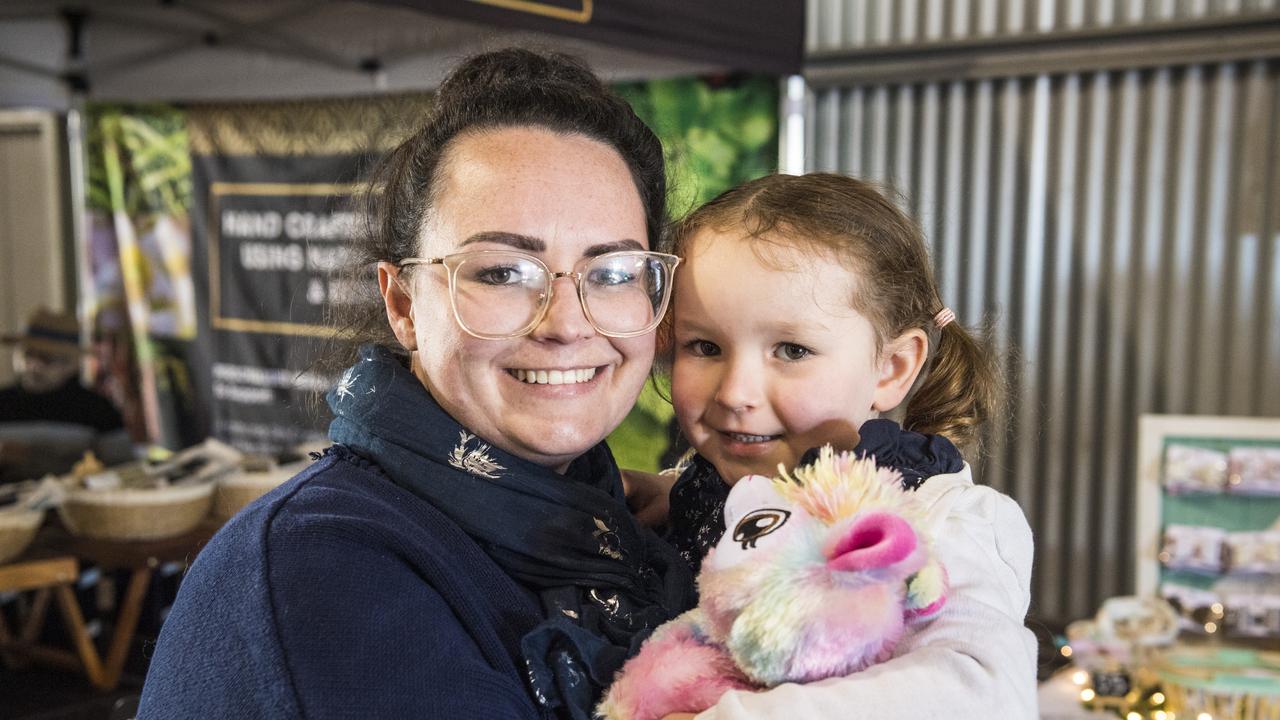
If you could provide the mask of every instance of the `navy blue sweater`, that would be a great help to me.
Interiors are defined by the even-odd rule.
[[[541,718],[516,665],[520,638],[542,619],[534,599],[499,569],[467,535],[429,504],[397,486],[366,461],[338,448],[234,517],[198,556],[162,629],[143,691],[139,720],[195,718]]]

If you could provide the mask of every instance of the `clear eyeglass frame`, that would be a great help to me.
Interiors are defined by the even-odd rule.
[[[586,319],[597,332],[608,337],[619,338],[637,337],[653,331],[660,323],[669,305],[675,269],[682,259],[671,254],[642,250],[623,250],[582,258],[575,263],[572,271],[553,272],[542,260],[530,254],[516,250],[476,250],[432,258],[412,257],[404,258],[395,264],[400,268],[421,265],[442,265],[447,271],[451,308],[456,321],[465,332],[480,339],[507,339],[521,337],[528,334],[542,322],[550,306],[555,280],[564,277],[572,279],[575,285],[580,306]],[[457,274],[459,267],[468,261],[486,256],[517,257],[531,262],[541,268],[545,280],[538,307],[529,323],[517,330],[507,333],[486,333],[475,331],[463,318],[457,300]],[[591,264],[616,258],[620,256],[642,256],[656,260],[664,267],[666,273],[661,290],[662,294],[660,303],[653,307],[653,317],[643,328],[634,331],[616,332],[603,329],[592,315],[583,285],[584,269]]]

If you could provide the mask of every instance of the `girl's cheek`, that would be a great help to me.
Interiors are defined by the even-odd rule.
[[[844,420],[851,410],[846,405],[843,389],[839,387],[838,378],[818,377],[807,373],[776,379],[773,396],[774,411],[790,431],[806,437],[806,441],[812,443],[814,439],[824,438],[837,426],[845,425]]]
[[[677,417],[684,417],[692,412],[697,392],[697,375],[691,367],[687,358],[682,360],[678,354],[672,365],[672,403]]]

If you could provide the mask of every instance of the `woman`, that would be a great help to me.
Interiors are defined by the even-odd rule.
[[[654,329],[667,303],[675,258],[652,251],[663,222],[665,189],[660,144],[648,129],[578,61],[508,49],[465,61],[441,87],[428,123],[391,154],[373,185],[381,188],[370,246],[392,343],[365,345],[330,396],[334,447],[311,468],[244,510],[219,533],[194,563],[162,631],[143,692],[139,718],[212,717],[587,717],[602,687],[645,632],[693,604],[690,572],[674,552],[636,522],[625,506],[619,473],[603,440],[633,407],[654,355]]]

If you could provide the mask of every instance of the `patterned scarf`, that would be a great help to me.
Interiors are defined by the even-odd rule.
[[[626,506],[620,474],[607,446],[602,442],[572,462],[564,475],[510,454],[471,434],[439,406],[416,377],[383,347],[363,346],[358,359],[327,397],[336,418],[330,426],[330,438],[375,461],[394,482],[427,501],[459,525],[505,572],[539,599],[546,620],[522,639],[522,650],[534,699],[559,716],[585,720],[617,669],[655,627],[694,605],[692,574],[671,547],[636,522]]]
[[[706,552],[718,543],[724,530],[724,505],[731,487],[718,475],[712,463],[695,453],[671,490],[667,539],[696,573]],[[860,429],[859,443],[853,451],[862,457],[873,456],[880,467],[893,467],[903,474],[903,489],[915,491],[932,475],[961,471],[964,465],[963,458],[953,444],[942,435],[927,435],[904,430],[895,422],[883,418],[866,421]],[[814,448],[804,453],[798,464],[802,466],[812,463],[817,457],[818,449]]]

